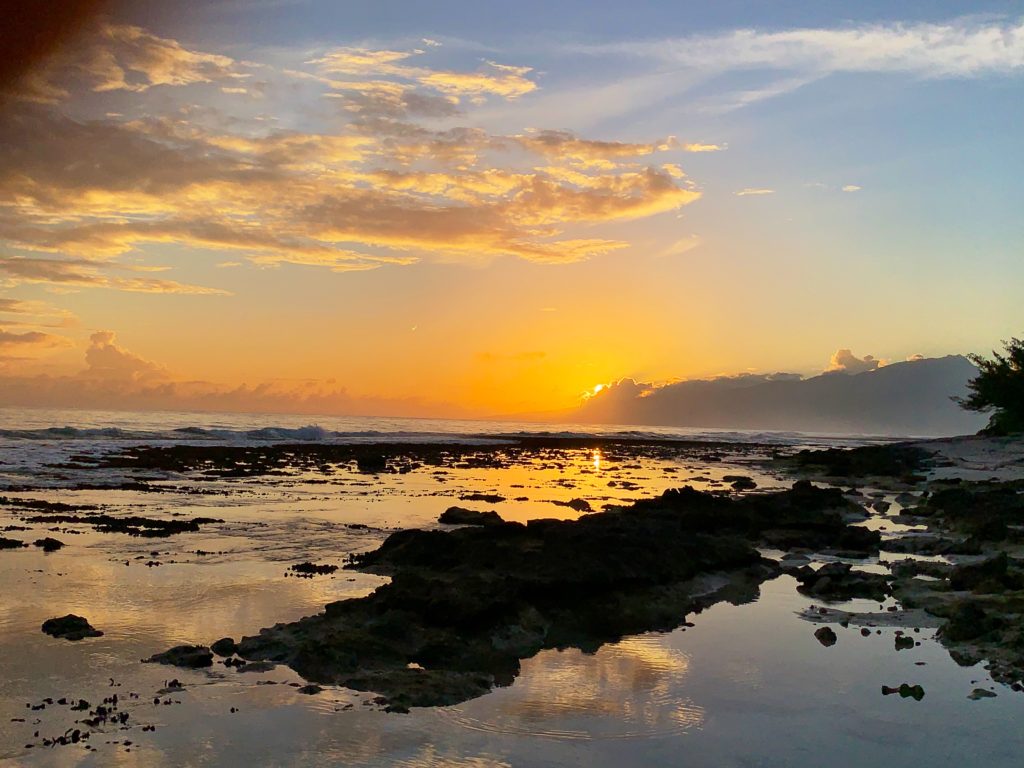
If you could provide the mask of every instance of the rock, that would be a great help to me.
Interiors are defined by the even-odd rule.
[[[967,600],[963,600],[953,605],[949,613],[949,620],[940,630],[941,635],[946,641],[959,642],[974,640],[984,635],[1000,630],[1005,624],[1005,620],[996,614],[989,615],[978,603]]]
[[[499,525],[505,522],[498,513],[494,511],[481,512],[457,506],[452,506],[445,510],[438,518],[438,522],[447,525]]]
[[[306,695],[315,695],[320,693],[324,690],[321,686],[314,684],[308,684],[297,689],[298,693]]]
[[[19,549],[27,546],[24,542],[4,537],[0,537],[0,550],[5,549]]]
[[[737,491],[750,490],[757,488],[757,483],[751,478],[747,476],[737,475],[726,475],[722,477],[723,482],[730,483],[732,488]]]
[[[589,502],[581,498],[575,498],[569,501],[553,501],[554,504],[567,507],[579,512],[592,512],[593,510]]]
[[[211,644],[210,648],[213,653],[221,657],[232,657],[237,651],[237,645],[233,639],[229,637],[225,637]]]
[[[338,566],[331,564],[315,564],[309,561],[292,565],[289,570],[298,574],[307,576],[332,574],[338,570]]]
[[[356,460],[357,469],[360,473],[369,474],[375,474],[382,473],[387,471],[387,457],[380,455],[357,455]]]
[[[976,688],[966,697],[971,700],[979,700],[985,698],[993,698],[997,696],[997,694],[989,690],[980,688]]]
[[[827,626],[816,629],[814,635],[816,638],[823,646],[828,647],[835,645],[837,641],[837,636],[833,630]]]
[[[460,496],[460,500],[467,501],[477,501],[492,504],[503,502],[507,499],[506,498],[496,494],[490,494],[475,492]]]
[[[213,655],[208,647],[195,645],[181,645],[172,648],[162,653],[156,654],[143,661],[147,663],[157,663],[188,668],[202,668],[212,666],[213,660]]]
[[[40,548],[47,553],[59,550],[65,546],[62,542],[51,537],[47,537],[35,541],[33,545]]]
[[[1024,523],[1024,494],[1020,494],[1020,482],[980,482],[976,483],[961,483],[934,491],[923,505],[916,509],[915,513],[928,516],[941,516],[947,525],[955,531],[972,536],[983,541],[1003,541],[1019,530],[1019,526]]]
[[[754,548],[769,539],[814,548],[841,546],[850,539],[877,547],[878,535],[864,529],[851,533],[842,516],[849,503],[839,491],[798,483],[789,491],[734,497],[681,488],[631,505],[581,516],[578,520],[532,520],[526,525],[507,523],[442,530],[409,530],[392,533],[378,549],[354,557],[350,567],[392,579],[369,596],[329,603],[322,614],[265,629],[238,642],[238,655],[249,663],[285,663],[311,683],[338,685],[379,694],[392,712],[412,707],[456,704],[512,682],[520,671],[520,661],[546,648],[579,648],[587,652],[631,634],[676,628],[692,613],[724,599],[737,603],[755,598],[761,581],[780,572]]]
[[[911,649],[915,646],[915,642],[912,637],[897,635],[895,638],[895,650],[898,651],[909,649]]]
[[[853,570],[849,564],[835,562],[824,565],[815,571],[809,567],[802,568],[792,574],[800,583],[799,590],[805,594],[829,600],[844,600],[859,598],[881,600],[891,592],[886,576]]]
[[[932,456],[930,452],[915,446],[897,443],[895,444],[867,446],[851,449],[802,450],[793,456],[779,460],[782,464],[828,477],[841,478],[887,477],[911,480],[919,479],[917,473],[926,467]]]
[[[1016,568],[1012,573],[1009,569],[1010,561],[1005,551],[975,564],[964,565],[954,568],[949,578],[950,588],[958,591],[967,590],[979,593],[987,593],[1002,592],[1008,589],[1017,590],[1024,588],[1024,575]]]
[[[62,617],[49,619],[43,623],[41,628],[43,632],[56,638],[61,638],[73,641],[77,641],[89,637],[96,637],[103,636],[103,632],[95,629],[84,617],[72,614]]]

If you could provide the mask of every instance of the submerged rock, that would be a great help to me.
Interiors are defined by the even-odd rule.
[[[815,630],[814,635],[821,645],[828,647],[835,645],[838,639],[836,633],[829,627],[825,626]]]
[[[332,574],[338,570],[339,566],[331,564],[316,564],[309,561],[292,565],[289,570],[299,575],[305,576],[324,575]]]
[[[49,619],[43,623],[41,628],[43,632],[56,638],[61,638],[73,641],[77,641],[89,637],[97,637],[102,636],[103,632],[95,629],[84,617],[72,614],[62,617]]]
[[[993,698],[997,696],[997,694],[989,690],[980,688],[976,688],[966,697],[971,700],[979,700],[985,698]]]
[[[162,653],[156,654],[143,661],[147,663],[157,663],[189,668],[202,668],[212,666],[213,660],[213,655],[208,647],[193,645],[180,645],[172,648]]]
[[[498,513],[494,511],[481,512],[457,506],[452,506],[445,510],[438,518],[438,523],[450,525],[492,525],[501,524],[505,522]]]

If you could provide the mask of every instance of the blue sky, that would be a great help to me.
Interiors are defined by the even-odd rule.
[[[490,414],[569,405],[581,390],[621,377],[658,381],[745,371],[821,371],[838,348],[886,360],[987,350],[1024,327],[1024,151],[1024,8],[1019,3],[655,2],[195,2],[170,8],[132,6],[82,41],[82,50],[47,74],[50,88],[28,93],[26,151],[13,157],[0,225],[5,298],[24,304],[5,320],[11,367],[74,376],[96,333],[127,356],[126,373],[228,387],[285,379],[341,388],[355,397],[428,402],[452,402]],[[89,159],[70,180],[57,161],[69,150]]]

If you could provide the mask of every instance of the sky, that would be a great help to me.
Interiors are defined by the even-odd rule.
[[[831,368],[989,350],[1024,328],[1024,150],[1024,10],[1019,2],[557,2],[195,0],[185,3],[89,3],[45,57],[8,55],[12,72],[0,112],[0,404],[462,416],[534,414],[572,408],[593,388],[625,378],[655,383],[739,373],[817,373]]]

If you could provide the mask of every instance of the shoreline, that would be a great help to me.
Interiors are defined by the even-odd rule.
[[[241,641],[243,657],[211,657],[212,666],[194,670],[137,663],[178,643],[209,643],[223,636],[259,638],[258,630],[283,621],[280,632],[291,626],[300,627],[325,606],[349,600],[372,600],[364,604],[371,614],[376,610],[372,601],[373,590],[388,582],[382,576],[350,569],[333,570],[341,553],[358,554],[378,550],[398,528],[424,531],[432,536],[450,536],[465,528],[450,529],[436,524],[438,514],[448,506],[468,506],[480,512],[496,509],[502,516],[524,523],[542,516],[598,521],[610,512],[589,512],[575,499],[587,500],[591,509],[651,509],[659,490],[691,484],[704,488],[694,500],[705,500],[722,510],[741,510],[759,498],[767,503],[792,485],[792,476],[778,464],[778,454],[796,454],[796,449],[779,451],[777,445],[723,444],[711,452],[706,444],[676,441],[639,446],[634,442],[566,442],[555,439],[519,446],[453,446],[390,444],[385,451],[378,446],[312,447],[308,444],[282,446],[274,451],[252,446],[216,447],[197,452],[194,447],[183,447],[176,456],[163,448],[121,473],[135,485],[90,484],[83,479],[99,472],[104,478],[122,469],[90,468],[79,461],[61,471],[81,479],[82,491],[41,487],[33,491],[21,490],[17,496],[98,509],[33,508],[20,511],[9,506],[0,507],[0,514],[38,518],[38,522],[12,520],[13,524],[39,529],[28,532],[12,531],[3,535],[29,541],[42,536],[47,514],[80,516],[82,520],[60,522],[61,531],[46,532],[68,546],[49,555],[24,550],[0,553],[0,567],[15,568],[19,561],[52,564],[62,573],[84,574],[76,564],[112,568],[119,563],[125,576],[137,575],[153,585],[132,600],[141,601],[161,597],[172,628],[175,614],[189,610],[185,594],[171,589],[164,595],[154,591],[164,576],[197,580],[214,588],[239,569],[262,574],[258,594],[263,602],[258,619],[226,616],[210,622],[210,631],[188,631],[187,624],[160,635],[174,641],[147,640],[131,658],[124,659],[126,624],[111,621],[113,606],[100,613],[86,605],[61,599],[61,576],[32,576],[30,565],[26,584],[52,580],[48,609],[39,621],[68,614],[82,615],[106,636],[73,642],[41,637],[32,641],[60,658],[72,658],[99,646],[120,660],[116,679],[161,681],[153,691],[161,701],[202,700],[203,685],[238,687],[238,702],[243,708],[271,691],[255,685],[290,680],[285,686],[296,693],[279,692],[284,701],[293,701],[295,696],[313,708],[333,701],[335,710],[352,713],[351,705],[358,705],[366,714],[391,710],[411,709],[410,723],[417,723],[434,709],[420,704],[448,703],[438,711],[447,711],[452,705],[452,691],[462,691],[456,697],[488,695],[472,699],[471,711],[488,710],[518,691],[531,691],[536,681],[521,682],[539,664],[549,664],[550,654],[564,655],[569,647],[582,647],[599,657],[615,653],[621,643],[630,648],[646,630],[656,630],[659,643],[701,632],[731,604],[740,603],[736,620],[748,633],[755,627],[742,617],[757,614],[759,602],[748,602],[752,596],[790,594],[799,599],[790,614],[797,623],[810,623],[805,637],[823,653],[856,653],[847,637],[861,637],[861,629],[883,634],[891,648],[896,638],[907,637],[930,648],[935,625],[950,619],[910,607],[916,600],[941,613],[940,599],[921,589],[921,584],[936,584],[953,576],[954,566],[943,569],[934,564],[936,555],[912,555],[921,569],[912,573],[892,564],[903,555],[887,551],[888,542],[899,540],[927,540],[933,548],[963,537],[959,534],[939,531],[936,515],[914,517],[907,512],[919,503],[919,490],[914,491],[913,505],[901,478],[867,477],[845,478],[835,486],[846,492],[855,485],[861,495],[842,495],[841,506],[847,510],[843,527],[878,532],[881,551],[854,551],[848,546],[802,546],[808,544],[804,534],[789,536],[767,530],[748,539],[758,558],[756,576],[747,568],[716,570],[690,581],[673,578],[664,584],[632,585],[622,595],[593,613],[609,619],[616,614],[607,607],[613,604],[627,610],[618,629],[604,633],[572,632],[546,641],[540,627],[576,626],[580,616],[547,601],[531,623],[522,620],[527,614],[500,617],[497,624],[483,623],[478,638],[489,637],[497,626],[504,628],[497,634],[518,640],[511,647],[522,659],[512,667],[502,660],[503,668],[520,670],[509,677],[487,673],[467,687],[463,684],[481,671],[469,672],[455,688],[445,687],[453,678],[434,660],[441,686],[424,686],[418,693],[391,677],[389,693],[358,693],[357,687],[372,692],[389,673],[385,671],[359,679],[348,677],[349,688],[336,686],[347,681],[327,674],[319,677],[300,662],[296,665],[307,677],[296,676],[285,666],[265,664],[275,655],[286,661],[279,649],[268,654],[263,641]],[[964,455],[971,471],[984,471],[989,454],[1012,457],[1002,470],[1013,471],[1019,446],[1005,450],[982,439],[913,442],[914,447],[944,444],[938,463],[946,463],[948,456]],[[150,539],[95,529],[88,523],[94,513],[102,527],[112,517],[179,520],[184,528],[166,538]],[[122,701],[120,707],[135,718],[128,723],[134,750],[146,748],[138,741],[155,738],[143,726],[167,727],[139,706]],[[964,649],[950,647],[964,662],[992,654],[991,646],[973,639]],[[996,677],[1011,686],[1019,682],[1017,660],[1005,658],[993,672]],[[60,719],[56,704],[33,716],[55,726],[42,729],[42,738],[53,739]],[[85,719],[103,697],[98,690],[79,686],[66,689],[91,703]],[[828,626],[839,637],[839,645],[831,648],[815,637],[811,628]],[[984,554],[962,555],[938,555],[941,562],[965,565],[985,559]],[[917,684],[922,678],[906,675],[905,679],[884,676],[878,684],[898,690],[900,683]],[[196,724],[185,708],[175,720],[183,738]],[[430,668],[408,658],[424,660],[421,650],[412,649],[407,657],[396,657],[401,666],[412,662]],[[884,656],[873,657],[864,673],[887,668]],[[313,524],[295,515],[329,515],[331,522]],[[422,599],[414,590],[406,593],[405,611]],[[92,738],[111,738],[109,726],[100,723]],[[753,476],[755,488],[739,484],[727,477]],[[637,606],[649,606],[650,617],[636,624]],[[819,585],[821,567],[829,567],[831,585]],[[365,464],[360,470],[358,456],[384,458],[384,462]],[[188,528],[191,518],[211,518],[196,531]],[[764,639],[763,653],[781,652],[768,637]],[[431,572],[418,565],[409,575],[421,579]],[[884,595],[886,582],[896,594],[876,603],[869,602]],[[597,564],[608,547],[601,545],[593,548]],[[174,677],[184,687],[171,691],[165,683]],[[499,677],[506,684],[516,680],[516,686],[490,688]],[[471,569],[460,572],[462,581],[480,575]],[[96,593],[83,581],[80,598]],[[956,472],[958,467],[940,466],[928,471]],[[1011,559],[1007,571],[1015,579],[1017,563]],[[929,697],[937,695],[935,688],[923,679]],[[410,512],[387,513],[397,503]],[[427,612],[405,627],[421,626]],[[144,684],[125,682],[141,695]],[[866,450],[892,450],[891,446],[869,446]],[[978,551],[992,555],[995,550],[987,544]],[[304,572],[291,572],[295,564],[308,566]],[[648,564],[642,556],[636,556],[637,568]],[[946,649],[942,668],[952,665]],[[222,612],[233,603],[225,594]],[[122,590],[131,589],[130,582],[119,581]],[[400,673],[405,677],[420,676],[418,671]],[[158,465],[169,457],[174,460],[162,469]],[[560,557],[554,562],[569,563],[574,558]],[[460,534],[486,538],[490,533]],[[281,602],[265,602],[276,593]],[[174,739],[173,733],[164,733],[159,739]],[[980,446],[985,450],[976,457],[972,451]],[[477,660],[487,656],[480,645]],[[896,576],[885,576],[890,569],[900,571]],[[252,461],[258,454],[262,450],[264,460]],[[278,499],[268,506],[263,497]],[[328,454],[339,461],[322,461]],[[923,653],[921,645],[909,653]],[[612,725],[596,718],[603,728]],[[707,529],[720,538],[723,532]],[[469,700],[455,708],[471,706]],[[750,536],[743,532],[736,542]],[[652,586],[659,597],[652,600]],[[283,575],[306,577],[281,579]],[[23,700],[34,705],[40,699]],[[32,632],[42,635],[37,624]],[[562,579],[555,570],[551,577]],[[137,519],[136,527],[145,528]]]

